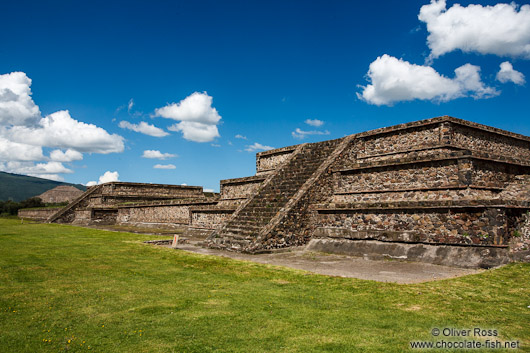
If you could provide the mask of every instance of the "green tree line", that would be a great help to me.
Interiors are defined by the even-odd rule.
[[[0,201],[0,213],[2,216],[11,215],[17,215],[19,209],[26,208],[46,207],[46,203],[45,205],[40,198],[36,197],[32,197],[22,201],[16,202],[11,200],[5,201]]]

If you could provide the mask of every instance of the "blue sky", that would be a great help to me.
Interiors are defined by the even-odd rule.
[[[425,1],[76,1],[5,1],[0,4],[0,170],[80,183],[118,178],[123,181],[197,185],[219,191],[219,180],[255,174],[255,153],[267,148],[331,139],[376,128],[443,115],[448,115],[530,135],[528,76],[530,72],[530,5],[522,1],[504,5],[491,1],[434,1]]]

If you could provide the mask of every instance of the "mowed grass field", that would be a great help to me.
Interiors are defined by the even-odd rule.
[[[411,340],[432,340],[431,331],[435,327],[498,329],[498,340],[519,340],[523,352],[530,350],[530,264],[516,264],[470,276],[421,284],[403,285],[311,274],[303,271],[195,254],[142,244],[153,236],[95,230],[63,225],[32,224],[14,219],[0,219],[0,352],[275,352],[393,352],[408,351]]]

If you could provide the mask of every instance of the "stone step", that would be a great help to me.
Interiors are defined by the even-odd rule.
[[[311,144],[304,146],[300,152],[274,177],[275,179],[256,194],[245,208],[239,212],[238,216],[226,225],[221,235],[226,241],[226,248],[239,249],[249,245],[251,240],[255,239],[255,237],[285,205],[296,193],[305,182],[309,179],[322,163],[336,147],[337,143],[327,141],[323,143]]]

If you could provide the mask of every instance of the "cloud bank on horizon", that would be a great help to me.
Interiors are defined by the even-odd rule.
[[[65,180],[61,174],[74,172],[61,163],[83,160],[83,153],[96,153],[100,154],[123,153],[125,146],[125,139],[117,134],[112,134],[93,124],[88,124],[74,119],[66,109],[43,116],[32,98],[31,86],[32,80],[23,72],[13,72],[0,75],[0,170],[12,173],[22,174],[60,181]],[[195,92],[180,102],[156,109],[153,115],[181,121],[169,127],[168,131],[181,131],[184,139],[196,142],[209,142],[220,136],[217,127],[221,117],[212,105],[212,97],[204,93]],[[118,127],[154,137],[164,137],[171,134],[167,131],[146,122],[133,123],[121,121]],[[177,157],[178,155],[147,149],[141,157],[147,158],[164,159]],[[107,171],[99,178],[99,182],[91,181],[86,185],[95,185],[99,183],[118,180],[118,172]],[[158,169],[176,169],[173,164],[164,165],[157,164],[152,167]],[[134,103],[132,98],[127,105],[127,110],[130,114]],[[43,149],[53,149],[46,157]]]
[[[64,180],[60,174],[73,173],[71,169],[66,168],[62,163],[83,159],[82,153],[96,153],[103,154],[124,152],[124,138],[116,134],[111,134],[96,125],[81,122],[71,117],[69,111],[64,110],[43,116],[31,97],[31,79],[23,72],[13,72],[6,74],[0,75],[0,170],[57,180]],[[55,148],[48,156],[44,155],[43,148]],[[40,161],[44,163],[34,163]]]
[[[418,16],[419,20],[425,23],[428,33],[427,42],[430,52],[424,65],[419,65],[385,54],[379,57],[369,65],[367,76],[369,82],[366,86],[358,85],[363,91],[356,94],[358,98],[370,104],[379,105],[391,105],[401,101],[424,100],[436,102],[445,102],[459,98],[470,97],[477,99],[485,99],[500,95],[500,91],[483,83],[480,74],[480,67],[467,63],[455,69],[455,78],[449,78],[439,73],[432,67],[433,61],[450,52],[459,50],[465,53],[491,54],[503,57],[530,59],[530,5],[519,6],[514,3],[508,4],[498,4],[494,6],[470,5],[466,7],[456,4],[447,9],[445,0],[431,0],[430,4],[422,6]],[[502,83],[511,82],[522,86],[525,82],[524,74],[514,69],[509,60],[500,64],[500,69],[496,76],[496,80]]]

